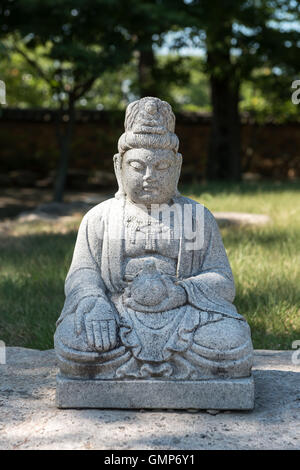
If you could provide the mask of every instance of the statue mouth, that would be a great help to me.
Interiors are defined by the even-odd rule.
[[[143,190],[146,192],[152,192],[157,190],[159,188],[155,185],[143,185]]]

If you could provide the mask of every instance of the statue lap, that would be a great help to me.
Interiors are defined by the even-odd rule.
[[[173,354],[169,361],[161,361],[161,363],[177,361],[181,357],[191,365],[196,365],[200,377],[232,376],[245,377],[249,376],[252,364],[252,357],[253,349],[251,341],[249,325],[244,321],[232,318],[223,317],[216,321],[212,321],[197,327],[193,333],[193,341],[189,350]],[[82,331],[78,336],[75,330],[74,314],[66,316],[57,329],[55,336],[55,346],[61,370],[66,372],[69,377],[88,376],[95,377],[116,378],[117,369],[132,359],[132,354],[120,341],[115,349],[107,352],[100,352],[96,351],[88,345],[86,333]],[[148,361],[137,361],[140,367]]]

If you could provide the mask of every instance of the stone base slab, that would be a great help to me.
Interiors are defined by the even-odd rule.
[[[254,382],[253,377],[237,379],[214,379],[199,381],[144,380],[96,380],[74,379],[68,378],[58,375],[56,380],[57,384],[56,391],[56,403],[59,408],[82,408],[137,409],[143,408],[158,409],[168,408],[173,409],[187,409],[191,408],[199,409],[234,410],[251,410],[254,406]]]

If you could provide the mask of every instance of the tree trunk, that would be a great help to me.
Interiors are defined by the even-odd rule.
[[[217,76],[213,73],[210,74],[211,100],[212,104],[212,124],[206,171],[206,177],[210,180],[224,180],[239,181],[241,178],[241,132],[239,110],[238,111],[239,101],[239,82],[235,78],[233,69],[232,73],[222,74],[222,76]]]
[[[62,202],[63,200],[66,181],[68,168],[71,149],[72,140],[74,131],[75,113],[74,101],[70,98],[67,111],[59,110],[57,118],[57,135],[58,143],[60,151],[60,156],[54,187],[54,193],[53,200],[56,202]],[[68,116],[68,120],[66,124],[64,124],[63,119],[64,116]]]
[[[140,97],[151,96],[156,96],[157,91],[153,72],[155,63],[155,58],[152,46],[152,37],[150,36],[139,37],[138,49],[139,53],[138,62],[138,73],[139,87]]]

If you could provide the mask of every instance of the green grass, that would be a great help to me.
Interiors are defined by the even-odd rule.
[[[293,340],[300,339],[300,184],[294,184],[244,184],[227,186],[213,185],[204,187],[184,188],[186,194],[202,203],[212,211],[233,211],[268,214],[271,218],[273,223],[260,227],[227,228],[222,230],[223,241],[231,264],[235,280],[237,293],[235,301],[235,305],[240,313],[247,318],[252,330],[253,343],[255,348],[277,349],[291,349]]]
[[[59,226],[51,224],[31,223],[19,225],[12,225],[10,237],[5,236],[0,237],[0,339],[4,340],[7,345],[21,346],[40,349],[53,348],[53,336],[55,329],[55,323],[62,308],[64,300],[64,280],[71,261],[77,230],[74,229],[74,224],[77,228],[80,219],[77,219],[76,223],[63,228]]]
[[[273,222],[265,227],[222,228],[223,239],[235,278],[237,293],[235,304],[239,312],[245,316],[251,325],[254,348],[279,349],[291,349],[292,341],[300,338],[300,184],[262,184],[186,186],[181,189],[183,193],[201,202],[213,211],[236,211],[269,214]],[[63,284],[70,263],[75,242],[79,217],[67,225],[60,225],[33,223],[18,225],[12,223],[7,233],[0,236],[0,338],[10,345],[42,349],[52,348],[55,325],[64,301]]]

